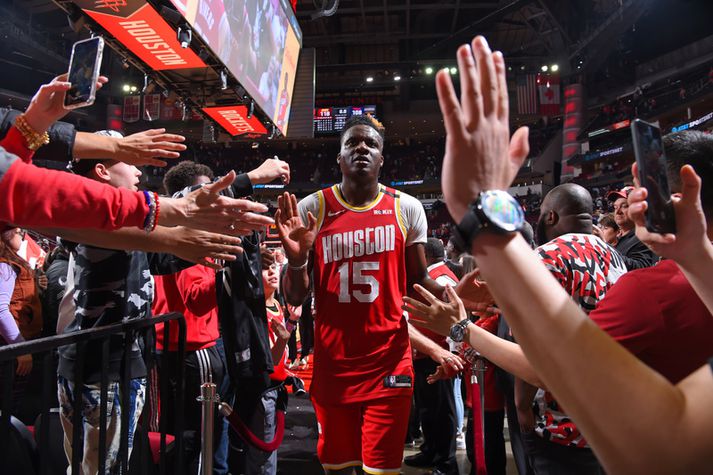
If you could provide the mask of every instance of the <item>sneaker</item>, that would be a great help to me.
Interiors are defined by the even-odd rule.
[[[423,468],[428,468],[433,467],[433,458],[428,456],[422,452],[405,457],[403,461],[407,466]]]
[[[289,364],[288,369],[292,370],[298,368],[300,364],[300,360],[299,359],[295,359]]]
[[[299,368],[303,370],[307,369],[308,365],[308,361],[306,357],[299,360]]]
[[[459,450],[464,450],[466,449],[466,445],[465,438],[463,434],[459,434],[456,438],[456,448]]]

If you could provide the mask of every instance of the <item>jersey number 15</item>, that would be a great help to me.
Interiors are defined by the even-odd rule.
[[[359,302],[366,303],[370,303],[375,301],[379,294],[379,282],[374,275],[364,275],[364,271],[379,271],[379,262],[360,261],[358,262],[344,262],[338,269],[340,281],[339,294],[339,303],[350,303],[352,296]],[[350,289],[350,263],[351,265],[351,285],[365,285],[369,287],[369,291],[365,292],[355,289]]]

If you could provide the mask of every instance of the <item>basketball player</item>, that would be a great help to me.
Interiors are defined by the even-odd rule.
[[[420,283],[441,295],[444,289],[428,277],[423,244],[426,240],[427,224],[422,204],[413,197],[381,185],[378,180],[383,161],[383,129],[369,116],[354,116],[347,121],[342,132],[337,160],[342,173],[342,182],[308,196],[298,204],[294,195],[282,194],[275,218],[288,261],[283,286],[288,302],[294,305],[301,305],[310,287],[310,268],[314,277],[315,322],[314,374],[311,394],[319,426],[318,456],[327,474],[350,474],[358,467],[370,474],[399,474],[411,403],[413,372],[409,336],[415,348],[459,371],[463,362],[415,330],[403,317],[401,307],[407,284]]]

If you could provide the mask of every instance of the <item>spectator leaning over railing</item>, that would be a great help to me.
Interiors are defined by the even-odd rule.
[[[41,169],[30,164],[33,152],[47,142],[46,130],[67,112],[63,107],[64,96],[70,85],[60,77],[41,87],[25,113],[17,118],[0,145],[0,222],[30,227],[60,225],[65,228],[93,228],[112,230],[124,227],[145,228],[151,207],[143,193],[108,187],[86,179],[51,170]],[[232,199],[218,194],[220,186],[229,186],[229,179],[227,183],[206,187],[179,200],[161,199],[161,224],[167,226],[187,225],[198,229],[233,234],[239,223],[265,220],[246,211],[263,211],[263,206],[248,201]]]
[[[539,376],[573,417],[607,471],[613,474],[648,473],[706,473],[710,471],[710,450],[713,437],[713,359],[674,385],[614,342],[578,309],[518,234],[503,229],[503,233],[468,231],[464,234],[495,299],[505,315],[520,345]],[[458,224],[470,213],[469,204],[485,190],[507,190],[524,158],[527,145],[522,132],[518,130],[509,144],[508,102],[504,62],[501,53],[492,54],[484,39],[478,36],[473,43],[478,65],[477,71],[470,48],[461,47],[458,52],[463,102],[457,99],[448,75],[441,71],[437,77],[437,89],[448,135],[442,184],[449,211]],[[677,234],[664,236],[648,233],[643,227],[646,191],[638,191],[630,196],[631,212],[641,239],[653,247],[659,255],[675,260],[709,311],[713,308],[713,285],[709,279],[713,266],[713,251],[700,198],[701,182],[691,166],[681,168],[681,197],[674,197],[677,220]],[[466,338],[470,327],[464,326]],[[510,223],[517,227],[514,216]]]

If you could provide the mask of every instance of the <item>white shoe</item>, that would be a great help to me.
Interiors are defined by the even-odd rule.
[[[456,437],[456,448],[459,450],[464,450],[466,449],[466,445],[465,438],[463,434],[461,434]]]

